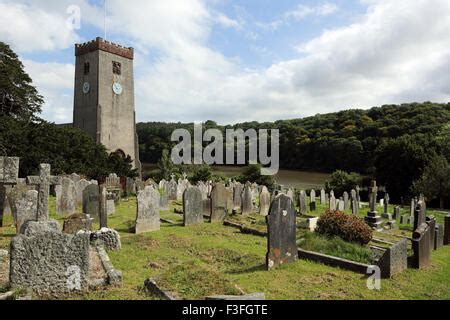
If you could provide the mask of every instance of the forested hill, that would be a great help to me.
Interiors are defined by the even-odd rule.
[[[450,104],[413,103],[400,105],[388,105],[367,110],[350,110],[299,119],[277,121],[272,123],[249,122],[228,126],[220,126],[212,121],[206,121],[204,128],[217,128],[223,130],[229,128],[280,129],[280,168],[330,172],[341,170],[360,173],[374,177],[397,197],[410,194],[414,183],[421,177],[425,169],[440,161],[450,162]],[[193,124],[171,123],[138,123],[137,128],[139,137],[141,161],[145,163],[157,163],[164,149],[171,150],[173,144],[169,141],[173,130],[179,128],[193,129]]]
[[[425,147],[430,145],[436,136],[442,133],[443,126],[450,124],[450,104],[417,103],[400,105],[389,105],[368,110],[350,110],[299,119],[277,121],[273,123],[248,122],[229,126],[220,126],[210,120],[204,125],[208,128],[218,128],[222,130],[227,128],[258,129],[269,129],[276,128],[280,130],[280,160],[282,168],[291,169],[313,170],[330,172],[339,169],[364,173],[369,173],[374,170],[376,154],[382,151],[382,146],[391,141],[403,137]],[[170,150],[173,144],[169,140],[174,129],[180,128],[193,129],[193,124],[171,123],[139,123],[137,127],[140,144],[140,158],[145,163],[157,163],[164,149]]]

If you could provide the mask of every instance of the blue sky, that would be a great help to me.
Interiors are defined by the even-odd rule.
[[[450,96],[450,3],[445,0],[331,0],[327,1],[295,0],[235,0],[108,0],[108,40],[135,48],[136,108],[138,121],[204,121],[210,119],[223,123],[257,120],[268,121],[300,117],[351,108],[366,108],[386,104],[428,100],[447,103]],[[43,118],[60,123],[72,122],[74,45],[103,35],[103,0],[0,0],[0,10],[4,18],[0,22],[0,40],[8,43],[17,51],[46,101]],[[68,9],[74,5],[80,10],[81,28],[69,29],[67,23],[72,17]]]

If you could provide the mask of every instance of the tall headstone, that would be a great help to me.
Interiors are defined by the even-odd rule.
[[[267,188],[268,187],[263,186],[259,198],[259,204],[260,202],[259,209],[259,214],[263,216],[267,216],[269,214],[270,204],[270,193]]]
[[[28,184],[37,186],[39,195],[38,194],[37,221],[44,221],[49,219],[48,208],[48,202],[50,187],[52,185],[61,185],[61,178],[59,177],[51,176],[51,166],[48,164],[41,164],[40,167],[39,176],[31,176],[27,177]]]
[[[342,196],[338,201],[337,207],[338,205],[338,211],[343,212],[345,207],[344,200]]]
[[[203,206],[202,200],[203,202],[201,190],[197,187],[188,187],[185,191],[183,195],[183,210],[184,216],[183,222],[184,226],[188,226],[197,224],[201,224],[204,222],[203,217],[203,209],[202,204]]]
[[[443,219],[445,219],[444,224],[444,244],[445,246],[450,245],[450,215],[448,215]]]
[[[98,221],[100,217],[99,214],[99,187],[96,185],[90,185],[83,189],[83,204],[82,208],[83,213],[88,215]]]
[[[300,214],[305,215],[307,214],[307,199],[306,192],[303,190],[301,190],[299,196],[299,202],[300,210]]]
[[[421,225],[426,222],[426,205],[424,201],[420,200],[417,204],[414,216],[414,226],[413,230],[415,230]]]
[[[358,201],[357,194],[356,190],[353,189],[351,192],[351,200],[352,214],[355,215],[359,215],[359,205]]]
[[[336,211],[337,207],[337,202],[333,191],[330,192],[329,205],[329,209],[332,211]]]
[[[15,206],[17,211],[15,221],[17,234],[22,233],[22,228],[27,222],[32,221],[37,221],[37,214],[38,196],[38,192],[34,190],[28,190],[24,196],[17,200]]]
[[[107,186],[103,185],[99,187],[99,198],[98,196],[99,205],[98,203],[99,209],[99,215],[100,229],[109,227],[108,226],[108,201],[107,196],[108,198]]]
[[[14,158],[8,157],[0,157],[0,227],[4,226],[3,225],[3,220],[4,212],[6,205],[6,186],[16,185],[18,180],[19,164],[19,158],[13,157]]]
[[[326,193],[324,189],[321,189],[320,198],[321,205],[325,205],[326,203]]]
[[[384,199],[384,214],[388,214],[388,210],[390,202],[390,197],[388,193],[386,193]]]
[[[284,194],[280,194],[272,202],[269,215],[266,217],[267,221],[268,235],[268,250],[266,258],[266,265],[269,270],[285,264],[295,262],[298,258],[298,248],[296,242],[296,214],[293,202],[291,198]]]
[[[233,195],[234,209],[239,209],[240,211],[242,204],[242,197],[243,187],[241,183],[235,183],[233,187]]]
[[[420,269],[429,267],[431,263],[430,259],[431,255],[430,244],[431,235],[431,231],[430,227],[427,223],[423,223],[413,232],[412,241],[412,246],[414,254],[413,256],[412,265],[415,268]]]
[[[78,181],[75,186],[76,190],[76,204],[77,206],[81,206],[83,202],[83,192],[86,187],[90,185],[90,182],[84,179],[82,179]]]
[[[310,192],[310,202],[316,202],[316,192],[313,188]]]
[[[138,234],[160,230],[160,213],[159,208],[160,196],[159,192],[152,187],[148,186],[142,190],[138,192],[137,199],[137,207],[136,224],[135,233]]]
[[[177,192],[178,185],[176,181],[172,178],[170,182],[169,183],[169,200],[174,201],[178,200],[177,199]]]
[[[377,202],[377,198],[378,188],[376,182],[377,181],[372,181],[372,184],[369,190],[369,204],[370,210],[365,218],[365,222],[371,227],[374,229],[381,229],[383,222],[382,218],[381,217],[376,210]]]
[[[70,216],[76,212],[76,199],[77,195],[76,188],[75,184],[72,179],[64,177],[61,180],[61,185],[57,185],[55,188],[56,194],[56,211],[58,215],[65,216]]]
[[[225,220],[228,214],[227,205],[227,192],[225,186],[221,183],[217,183],[213,188],[211,192],[211,212],[210,219],[211,223],[222,222]]]
[[[344,211],[347,211],[349,208],[350,207],[349,202],[349,196],[348,192],[344,192],[343,197],[343,201]]]
[[[248,215],[253,213],[253,204],[251,187],[249,186],[245,186],[242,195],[242,215]]]

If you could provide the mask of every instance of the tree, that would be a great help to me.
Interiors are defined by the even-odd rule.
[[[8,45],[0,41],[0,114],[25,119],[35,119],[37,114],[41,112],[42,109],[43,99],[38,93],[36,89],[32,84],[32,81],[28,74],[24,71],[24,67],[17,55]]]
[[[273,176],[269,176],[261,175],[261,170],[262,166],[258,164],[255,165],[249,165],[245,170],[242,176],[236,177],[236,180],[242,183],[250,182],[255,183],[259,185],[263,185],[272,190],[275,184],[275,181]]]
[[[450,197],[450,167],[449,163],[445,157],[441,155],[435,155],[429,162],[425,168],[423,174],[420,179],[415,182],[412,189],[415,193],[420,194],[418,193],[424,194],[429,200],[440,199],[440,208],[444,210],[444,203],[446,198]]]
[[[326,182],[326,189],[329,191],[333,190],[337,195],[341,195],[345,192],[348,192],[356,188],[356,186],[361,184],[363,178],[359,174],[355,173],[348,173],[344,171],[339,170],[334,172],[331,176],[331,180]]]
[[[194,184],[199,183],[197,182],[202,181],[206,182],[212,180],[213,178],[212,170],[210,166],[206,165],[202,165],[198,166],[197,165],[192,169],[193,173],[189,180]]]

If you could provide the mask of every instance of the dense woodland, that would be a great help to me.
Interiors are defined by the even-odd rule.
[[[282,168],[326,172],[340,170],[359,173],[370,178],[377,178],[379,182],[384,185],[394,198],[407,197],[414,193],[414,183],[422,177],[427,166],[443,159],[448,163],[450,156],[450,104],[438,104],[428,102],[397,105],[388,105],[367,110],[350,110],[299,119],[277,121],[272,123],[247,122],[230,126],[221,126],[212,121],[204,123],[204,129],[215,128],[224,131],[229,128],[254,129],[280,129],[280,164]],[[174,144],[170,140],[173,130],[181,127],[193,131],[193,124],[171,123],[139,123],[137,126],[140,143],[140,160],[145,163],[156,163],[161,157],[163,150],[170,150]]]

